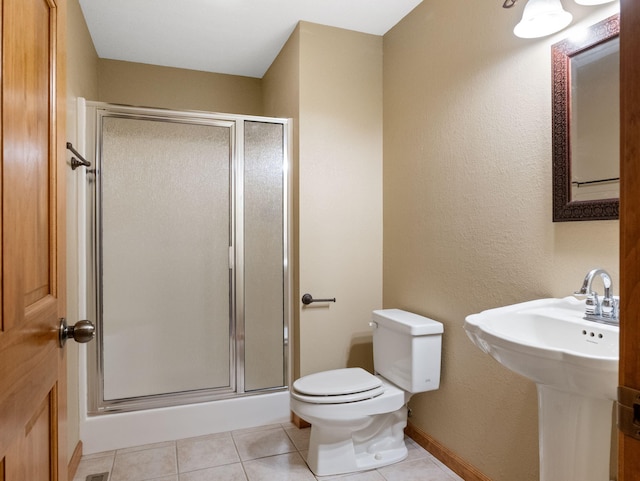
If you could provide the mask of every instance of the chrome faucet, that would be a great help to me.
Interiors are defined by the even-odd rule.
[[[582,287],[573,294],[583,296],[587,296],[586,303],[586,309],[584,319],[609,324],[619,325],[619,313],[618,300],[613,295],[612,282],[611,277],[604,269],[593,269],[587,273],[584,279]],[[601,302],[599,298],[597,292],[593,291],[591,286],[593,281],[597,276],[601,276],[604,286],[604,296]]]

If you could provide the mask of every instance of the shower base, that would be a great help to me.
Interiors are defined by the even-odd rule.
[[[234,398],[202,403],[130,412],[115,413],[93,416],[85,416],[80,423],[80,438],[83,444],[83,454],[90,454],[141,445],[199,436],[265,425],[289,422],[290,417],[289,402],[289,392],[285,390],[281,392]]]

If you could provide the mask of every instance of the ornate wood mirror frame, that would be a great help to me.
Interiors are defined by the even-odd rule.
[[[619,35],[619,15],[617,14],[590,27],[585,38],[579,41],[573,41],[570,37],[552,46],[552,72],[553,76],[552,93],[552,140],[553,144],[552,159],[553,181],[553,221],[606,220],[619,218],[619,199],[608,199],[571,201],[571,154],[570,135],[571,113],[571,59],[580,53],[585,51],[616,37]]]

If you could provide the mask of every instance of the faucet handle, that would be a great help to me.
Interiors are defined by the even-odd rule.
[[[592,291],[587,295],[586,304],[586,315],[590,315],[597,316],[601,314],[601,306],[598,298],[598,294]]]
[[[617,300],[613,297],[605,297],[602,301],[601,305],[601,309],[602,317],[612,319],[614,320],[618,318],[618,305]]]

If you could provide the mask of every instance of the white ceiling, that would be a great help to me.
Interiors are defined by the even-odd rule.
[[[99,57],[103,58],[261,78],[271,64],[297,24],[301,20],[382,36],[423,0],[80,0],[80,4]]]

